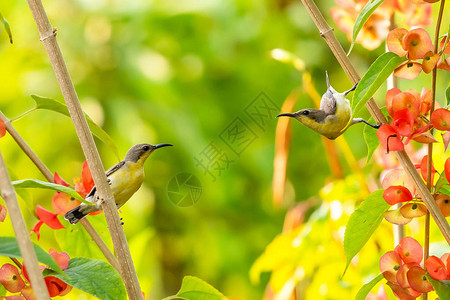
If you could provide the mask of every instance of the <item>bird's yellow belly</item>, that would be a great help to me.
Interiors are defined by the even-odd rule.
[[[330,139],[334,139],[341,135],[348,124],[351,117],[351,110],[349,102],[345,101],[344,103],[338,103],[335,114],[327,117],[325,121],[326,127],[324,128],[326,132],[322,133],[325,136]]]
[[[137,163],[130,162],[126,162],[124,166],[112,174],[108,177],[111,181],[111,189],[113,193],[115,200],[116,204],[120,207],[139,189],[143,182],[144,178],[144,172],[142,167]]]

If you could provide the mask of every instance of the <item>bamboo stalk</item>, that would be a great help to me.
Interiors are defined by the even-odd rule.
[[[4,200],[9,213],[19,248],[24,260],[24,263],[27,269],[36,299],[41,300],[50,299],[48,291],[42,275],[34,249],[24,220],[19,206],[16,194],[14,189],[1,152],[0,153],[0,185],[1,195]]]
[[[30,159],[36,166],[47,180],[48,181],[54,183],[54,177],[52,173],[46,165],[42,161],[26,142],[20,135],[14,127],[8,118],[0,111],[0,118],[4,121],[6,129],[16,142],[19,146]],[[116,258],[113,254],[100,236],[90,223],[88,219],[84,218],[80,222],[104,255],[110,264],[120,272],[118,262]]]
[[[138,279],[129,249],[125,234],[120,222],[113,195],[107,182],[106,175],[92,136],[80,104],[72,81],[63,57],[56,39],[56,35],[50,23],[43,6],[41,0],[27,0],[29,6],[36,24],[42,41],[47,52],[57,80],[66,103],[82,148],[85,155],[92,174],[106,219],[118,259],[121,275],[124,282],[130,299],[143,299]]]
[[[402,225],[392,224],[393,229],[394,243],[394,247],[398,244],[401,239],[405,236],[404,229],[404,225]],[[398,84],[398,82],[397,77],[392,74],[388,77],[387,82],[387,90],[389,90],[393,88],[397,88]],[[390,23],[389,30],[392,30],[396,28],[395,19],[395,12],[393,12],[390,17]],[[399,209],[402,207],[402,203],[398,203],[394,205],[394,209]],[[389,50],[387,44],[385,44],[385,51],[388,52]]]
[[[359,82],[360,78],[351,62],[333,32],[333,30],[328,24],[315,4],[313,0],[301,0],[317,27],[321,35],[325,40],[335,56],[339,63],[353,83]],[[418,192],[427,208],[447,242],[450,246],[450,226],[437,205],[433,197],[415,168],[405,151],[397,151],[395,153],[398,160],[414,183]],[[366,104],[366,106],[373,118],[379,123],[386,123],[386,120],[380,109],[372,97]]]

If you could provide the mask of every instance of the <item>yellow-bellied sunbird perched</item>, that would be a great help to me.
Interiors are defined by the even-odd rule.
[[[137,144],[129,149],[123,161],[119,162],[108,170],[106,172],[107,179],[114,197],[117,208],[119,208],[126,203],[135,192],[139,189],[143,182],[144,178],[144,164],[146,160],[153,151],[160,148],[173,145],[169,144],[160,144],[156,145],[144,144]],[[69,221],[71,224],[75,224],[81,219],[90,213],[96,211],[101,210],[101,206],[99,202],[99,196],[97,195],[96,186],[94,186],[86,197],[86,200],[96,204],[94,205],[88,205],[83,203],[77,207],[69,211],[65,215],[65,219]]]
[[[312,108],[303,109],[294,113],[284,113],[277,115],[277,117],[284,116],[293,117],[306,126],[331,140],[335,139],[346,131],[349,126],[358,123],[363,122],[374,128],[379,128],[381,125],[373,125],[361,118],[355,118],[349,123],[352,113],[350,102],[345,98],[347,94],[356,89],[357,83],[349,90],[343,93],[339,93],[330,85],[327,72],[326,74],[327,90],[323,95],[320,104],[320,109],[310,109]]]

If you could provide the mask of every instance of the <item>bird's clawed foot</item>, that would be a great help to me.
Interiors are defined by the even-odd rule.
[[[359,82],[357,82],[351,89],[345,92],[344,93],[345,97],[347,95],[352,91],[356,90],[357,86]]]

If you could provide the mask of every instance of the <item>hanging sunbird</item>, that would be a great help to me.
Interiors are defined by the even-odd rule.
[[[327,91],[323,95],[320,104],[320,109],[313,109],[309,108],[303,109],[294,113],[281,113],[276,117],[285,116],[296,118],[301,123],[306,126],[331,140],[335,139],[346,131],[348,127],[354,124],[363,122],[372,127],[377,129],[382,125],[373,125],[361,118],[353,118],[351,122],[349,122],[352,116],[352,112],[349,100],[346,99],[347,94],[356,89],[357,83],[349,90],[339,94],[330,84],[327,72],[326,74]]]
[[[144,164],[146,160],[153,151],[160,148],[173,145],[169,144],[160,144],[156,145],[144,144],[137,144],[129,149],[123,161],[119,162],[108,170],[106,172],[107,179],[114,197],[117,208],[119,208],[126,203],[135,192],[139,189],[143,182],[144,178]],[[101,210],[101,205],[99,202],[99,196],[97,195],[96,186],[94,186],[84,200],[94,203],[94,205],[88,205],[83,203],[77,207],[69,211],[65,215],[65,219],[69,221],[71,224],[75,224],[88,214],[95,211]]]

